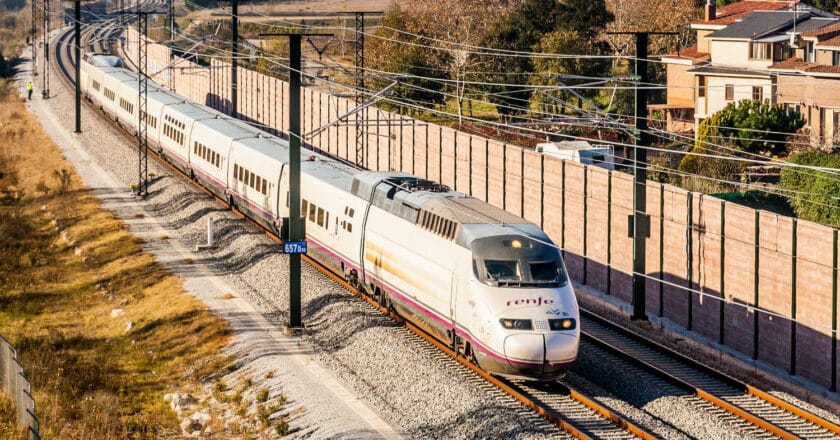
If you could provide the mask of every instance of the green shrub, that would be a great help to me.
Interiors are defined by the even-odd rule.
[[[779,186],[789,192],[786,196],[796,215],[800,218],[834,226],[840,226],[840,201],[837,197],[840,193],[840,154],[831,154],[815,152],[805,152],[792,155],[788,158],[789,162],[805,166],[837,170],[820,171],[809,168],[785,167],[781,173]]]

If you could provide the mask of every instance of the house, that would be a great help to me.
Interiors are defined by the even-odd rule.
[[[776,93],[776,101],[799,111],[805,119],[812,144],[831,149],[840,146],[840,21],[830,25],[806,31],[793,35],[794,56],[784,61],[773,64],[768,69],[777,76]]]
[[[679,131],[697,127],[702,120],[720,110],[730,103],[746,99],[768,100],[772,103],[785,103],[793,109],[802,109],[808,127],[812,122],[829,131],[840,124],[821,124],[820,109],[834,106],[816,85],[824,86],[828,74],[840,80],[840,67],[832,66],[833,48],[840,52],[840,22],[838,17],[815,8],[808,8],[796,1],[762,1],[745,0],[718,8],[709,1],[705,7],[704,18],[691,24],[691,29],[697,31],[697,45],[662,58],[667,70],[667,104],[650,106],[651,110],[662,109],[666,114],[667,130]],[[803,81],[813,85],[811,92],[819,93],[821,98],[802,87]],[[826,115],[836,118],[836,112],[825,110]],[[796,61],[797,57],[813,61]],[[818,104],[816,99],[826,99]]]

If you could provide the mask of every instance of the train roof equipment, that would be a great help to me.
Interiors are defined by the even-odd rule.
[[[474,239],[499,234],[501,227],[507,228],[509,233],[527,235],[539,239],[548,239],[544,232],[537,226],[511,213],[443,185],[402,172],[383,172],[366,171],[358,173],[354,178],[351,188],[353,194],[366,200],[371,200],[373,205],[468,248]]]

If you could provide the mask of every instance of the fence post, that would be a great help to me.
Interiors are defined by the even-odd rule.
[[[797,280],[797,219],[793,217],[792,222],[792,234],[791,238],[792,242],[791,249],[791,327],[790,360],[790,375],[796,375],[796,362],[797,358],[796,353],[797,347],[796,332],[797,292],[797,288],[796,284]]]

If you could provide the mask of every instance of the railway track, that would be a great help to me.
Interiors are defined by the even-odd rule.
[[[687,367],[689,360],[675,360],[672,354],[664,354],[666,349],[655,348],[633,336],[627,335],[592,316],[588,316],[582,324],[586,340],[625,358],[695,394],[699,397],[732,414],[745,423],[758,427],[770,437],[791,438],[837,438],[840,428],[797,409],[754,388],[710,371],[699,365]],[[305,258],[308,262],[385,314],[395,319],[450,359],[454,359],[474,373],[477,386],[492,385],[505,394],[515,399],[549,422],[561,428],[574,438],[647,439],[657,438],[654,434],[628,421],[609,409],[560,382],[539,383],[507,380],[489,375],[464,358],[411,324],[390,312],[373,298],[346,283],[343,277],[334,274],[315,261]],[[107,52],[115,35],[121,32],[115,18],[85,27],[82,36],[83,46],[95,52]],[[58,37],[53,60],[65,83],[72,87],[74,78],[72,68],[73,52],[73,32],[68,30]],[[279,237],[251,221],[274,241],[280,242]],[[149,150],[162,164],[169,166],[168,162]],[[173,171],[190,180],[188,176],[170,166]],[[216,198],[220,203],[227,206],[226,201]]]
[[[741,424],[749,424],[761,430],[756,437],[791,439],[840,439],[840,427],[809,412],[781,400],[752,386],[712,369],[667,348],[638,336],[588,312],[581,310],[582,322],[582,339],[630,362],[656,376],[664,379],[740,420]]]
[[[545,419],[566,431],[574,438],[613,438],[620,439],[643,438],[656,438],[652,434],[626,421],[577,392],[558,384],[556,390],[550,391],[531,388],[524,382],[509,382],[489,375],[464,358],[457,356],[455,352],[396,315],[391,313],[374,299],[348,284],[343,278],[331,272],[315,261],[305,258],[308,263],[316,267],[345,288],[353,292],[387,315],[404,324],[416,335],[434,346],[450,359],[455,359],[482,378],[477,383],[490,384],[529,408]],[[59,36],[59,44],[56,44],[57,52],[63,49],[64,53],[54,59],[57,66],[64,74],[63,79],[68,85],[73,86],[73,73],[68,65],[72,65],[73,55],[73,45],[68,42],[74,37],[70,30]],[[82,42],[90,48],[88,41],[96,35],[103,35],[88,26],[83,33]],[[279,242],[279,238],[271,232],[251,221],[273,240]],[[168,166],[166,161],[150,149],[149,153],[157,158],[159,162]],[[170,169],[188,179],[190,178],[171,166]],[[216,198],[221,203],[226,205],[226,201]]]

